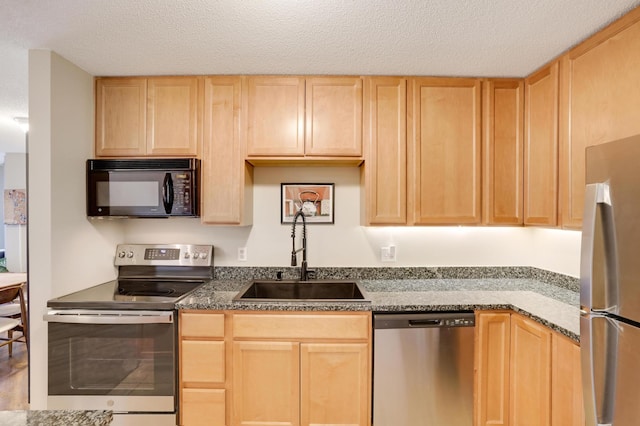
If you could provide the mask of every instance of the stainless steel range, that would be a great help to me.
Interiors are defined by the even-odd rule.
[[[48,311],[44,318],[48,323],[48,409],[82,409],[113,410],[115,424],[132,424],[175,425],[177,404],[177,350],[176,303],[196,288],[213,278],[212,256],[214,248],[210,245],[186,245],[180,244],[158,245],[127,244],[117,246],[115,264],[118,268],[118,279],[51,300],[47,303]]]

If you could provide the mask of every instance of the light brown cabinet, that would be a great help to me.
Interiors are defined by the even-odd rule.
[[[580,346],[566,337],[556,333],[552,333],[552,371],[551,378],[552,398],[551,402],[552,414],[551,422],[552,426],[584,426],[585,422],[581,372]]]
[[[492,225],[522,225],[523,221],[523,130],[524,108],[524,86],[522,80],[492,79],[483,82],[483,130],[484,138],[483,173],[484,177],[483,222]]]
[[[244,161],[244,148],[242,143],[243,125],[241,118],[242,84],[242,77],[205,77],[204,83],[203,147],[202,158],[202,199],[201,219],[204,224],[223,224],[246,225],[252,223],[252,197],[253,167]]]
[[[561,60],[561,131],[560,135],[562,159],[561,177],[562,199],[562,226],[569,228],[581,227],[585,181],[585,148],[630,136],[640,133],[640,122],[637,118],[637,113],[640,109],[640,22],[640,9],[636,9],[568,52]]]
[[[247,78],[247,89],[243,104],[246,106],[247,122],[246,154],[249,161],[260,162],[260,157],[311,157],[315,158],[330,157],[362,157],[362,79],[358,77],[281,77],[257,76]]]
[[[513,313],[511,321],[510,356],[509,413],[510,425],[523,425],[542,426],[550,424],[551,398],[551,331],[545,327],[533,321]]]
[[[518,314],[507,312],[477,312],[476,317],[476,424],[480,426],[491,425],[584,425],[579,365],[579,345],[536,322]]]
[[[180,405],[180,425],[187,426],[224,426],[229,424],[226,408],[227,389],[227,342],[225,342],[225,313],[193,311],[180,311],[179,347],[180,363],[179,373]]]
[[[398,225],[407,223],[407,106],[407,82],[406,78],[381,77],[366,77],[364,81],[364,119],[365,161],[362,167],[362,179],[364,183],[362,205],[364,214],[363,223],[367,225]]]
[[[526,116],[525,121],[525,180],[524,221],[525,225],[557,226],[558,222],[558,169],[559,165],[558,130],[558,63],[555,62],[525,79]]]
[[[96,156],[114,157],[121,156],[163,156],[194,157],[198,155],[199,121],[198,95],[200,78],[196,77],[150,77],[148,78],[97,78],[96,83],[96,129],[95,152]]]
[[[477,79],[455,78],[411,78],[410,82],[409,99],[410,118],[409,123],[411,145],[408,178],[409,185],[411,224],[479,224],[481,219],[481,82]]]
[[[352,425],[370,426],[370,356],[371,352],[370,333],[370,313],[325,314],[311,313],[278,314],[268,313],[238,314],[233,315],[234,351],[233,356],[234,394],[233,398],[234,414],[234,425]]]

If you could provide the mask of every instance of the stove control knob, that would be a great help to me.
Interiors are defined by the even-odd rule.
[[[120,258],[124,258],[125,257],[125,253],[124,251],[120,251],[118,254],[119,259]]]
[[[198,252],[194,252],[193,257],[193,259],[197,259],[199,258],[199,254]]]
[[[201,253],[200,256],[201,259],[206,259],[208,255],[205,251],[204,253]]]
[[[127,254],[127,258],[133,258],[134,254],[133,251],[129,251]]]
[[[190,254],[189,252],[185,252],[184,257],[185,259],[189,259],[190,258]]]

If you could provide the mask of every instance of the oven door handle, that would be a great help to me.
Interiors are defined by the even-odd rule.
[[[51,310],[42,317],[45,321],[50,322],[76,324],[160,324],[169,324],[174,322],[174,313],[171,311],[166,312],[154,311],[99,311],[77,310]]]

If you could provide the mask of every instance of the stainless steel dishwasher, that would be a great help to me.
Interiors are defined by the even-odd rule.
[[[473,425],[473,394],[474,336],[475,318],[473,312],[438,313],[374,314],[373,422],[373,426],[454,426]]]

